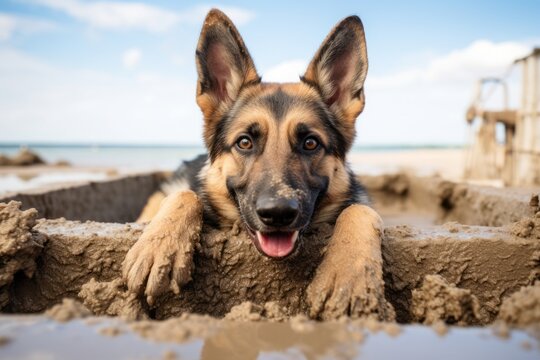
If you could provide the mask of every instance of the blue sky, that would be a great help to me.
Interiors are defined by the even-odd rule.
[[[357,14],[362,18],[366,32],[370,65],[366,89],[367,103],[365,112],[358,120],[358,144],[439,144],[462,143],[467,135],[463,114],[472,94],[474,81],[478,76],[501,75],[514,58],[524,55],[535,45],[540,45],[540,1],[454,1],[445,3],[429,1],[340,1],[273,1],[269,2],[233,1],[211,3],[191,1],[114,2],[71,0],[0,0],[0,80],[0,141],[49,142],[200,144],[202,121],[194,100],[195,80],[194,49],[205,12],[211,7],[221,8],[236,22],[263,78],[271,80],[295,80],[333,25],[346,15]],[[519,92],[512,91],[512,101],[517,103]]]

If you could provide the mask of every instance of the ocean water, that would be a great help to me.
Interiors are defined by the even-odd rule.
[[[110,145],[106,146],[74,145],[29,145],[28,148],[37,153],[48,163],[54,163],[61,160],[66,161],[75,166],[90,167],[111,167],[135,170],[139,169],[146,170],[170,170],[175,168],[180,164],[182,160],[190,159],[206,151],[202,146],[114,146]],[[21,146],[17,145],[0,145],[0,152],[11,156],[20,150]]]
[[[12,155],[18,152],[23,145],[36,152],[50,163],[64,160],[75,166],[92,167],[113,167],[122,169],[169,170],[177,168],[183,160],[188,160],[206,152],[204,146],[148,146],[136,145],[132,146],[116,145],[50,145],[36,144],[32,145],[0,144],[0,154]],[[353,147],[351,153],[396,152],[408,150],[457,148],[456,146],[448,145],[390,145],[386,146],[369,146]]]
[[[68,161],[73,167],[56,168],[52,171],[34,171],[30,169],[14,172],[0,168],[0,194],[27,190],[49,185],[104,180],[111,176],[109,169],[113,168],[117,173],[121,174],[162,170],[171,171],[177,168],[183,160],[189,160],[205,152],[204,146],[129,146],[107,145],[96,146],[86,145],[64,145],[33,144],[24,146],[39,154],[48,163],[55,163],[59,161]],[[392,146],[376,146],[354,147],[351,151],[351,166],[354,172],[365,174],[374,174],[398,171],[400,164],[393,162],[386,164],[375,162],[365,162],[366,156],[354,156],[364,153],[395,153],[409,150],[453,148],[449,146],[409,146],[396,145]],[[0,154],[15,155],[21,148],[21,144],[0,144]],[[427,173],[434,172],[428,166]]]

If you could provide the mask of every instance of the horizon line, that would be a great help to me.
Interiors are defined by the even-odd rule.
[[[44,142],[38,141],[34,142],[22,141],[12,141],[4,142],[0,141],[0,148],[26,147],[61,148],[105,148],[204,148],[205,144],[181,144],[167,143],[163,144],[155,143],[118,143],[108,142],[104,143],[84,142]],[[384,149],[394,148],[398,149],[409,148],[458,148],[465,147],[466,143],[441,143],[437,144],[433,143],[374,143],[370,144],[361,144],[353,145],[351,149],[375,149],[379,148]]]

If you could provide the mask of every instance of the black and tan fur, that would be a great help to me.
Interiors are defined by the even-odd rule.
[[[348,166],[346,156],[355,138],[355,120],[364,108],[364,86],[368,65],[364,31],[360,19],[355,16],[344,19],[332,30],[319,49],[298,83],[277,84],[263,82],[245,45],[233,23],[220,11],[212,10],[205,19],[196,53],[198,79],[196,100],[204,116],[204,140],[209,154],[184,165],[164,188],[164,196],[155,196],[154,203],[168,195],[159,211],[147,209],[142,220],[154,218],[146,232],[154,235],[144,236],[129,253],[124,265],[124,275],[130,289],[139,292],[145,291],[150,300],[169,288],[177,291],[189,276],[190,269],[159,268],[161,254],[183,258],[193,252],[182,235],[195,215],[201,212],[206,226],[227,227],[239,221],[250,231],[297,230],[301,233],[310,227],[323,222],[335,223],[339,216],[342,223],[364,224],[368,228],[336,229],[342,239],[332,240],[337,243],[341,241],[350,245],[332,246],[346,258],[357,251],[350,246],[374,246],[380,257],[380,240],[372,238],[380,229],[380,217],[368,207],[357,205],[367,203],[367,196]],[[283,226],[271,225],[262,222],[256,208],[260,198],[292,198],[300,213],[289,223]],[[246,136],[252,147],[243,150],[239,144]],[[197,205],[192,209],[179,204],[187,199]],[[298,251],[309,244],[300,241]],[[356,221],[348,222],[345,216],[354,217]],[[321,280],[314,288],[324,287]],[[318,145],[312,150],[313,140]]]

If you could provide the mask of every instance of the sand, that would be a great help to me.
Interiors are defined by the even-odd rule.
[[[147,309],[134,293],[128,292],[123,281],[119,278],[109,282],[97,282],[93,277],[90,281],[82,286],[78,296],[83,302],[83,304],[95,314],[111,316],[118,316],[126,320],[141,320],[149,318]]]
[[[519,327],[524,327],[532,325],[540,326],[540,281],[537,281],[535,285],[524,287],[506,299],[501,306],[498,319],[503,321],[507,324]]]
[[[195,265],[192,280],[180,290],[180,294],[169,293],[156,301],[153,307],[129,294],[120,279],[107,282],[98,282],[92,279],[83,286],[79,295],[87,306],[98,315],[118,315],[133,319],[145,318],[145,311],[150,310],[156,319],[165,319],[181,315],[186,312],[211,315],[217,317],[227,316],[231,319],[265,319],[278,320],[298,314],[309,314],[307,290],[322,255],[331,232],[331,227],[320,228],[316,233],[306,235],[303,241],[309,241],[310,245],[307,250],[295,258],[281,261],[273,261],[260,255],[253,246],[247,234],[237,227],[227,231],[205,230],[194,259]],[[380,320],[392,320],[394,316],[390,306],[385,301],[382,288],[377,292],[373,284],[373,290],[368,302],[361,304],[362,298],[358,298],[359,306],[364,306],[364,315],[372,314]],[[329,308],[329,316],[336,317],[334,308]],[[337,315],[355,315],[350,313],[342,312]],[[368,278],[367,284],[376,280]],[[326,316],[324,311],[316,316]],[[344,297],[342,301],[351,301]]]
[[[517,222],[510,227],[510,231],[514,234],[519,237],[526,238],[530,237],[540,239],[540,212],[537,212],[535,217],[528,217],[521,220]]]
[[[6,156],[0,153],[0,166],[26,166],[44,164],[44,160],[37,154],[30,150],[26,148],[22,148],[18,153],[11,157]]]
[[[66,297],[77,298],[82,286],[93,279],[100,281],[111,281],[119,277],[122,261],[127,251],[133,243],[141,234],[142,227],[136,224],[108,224],[104,227],[95,226],[91,221],[86,224],[84,237],[79,237],[80,223],[58,219],[38,222],[34,229],[50,239],[45,243],[38,265],[39,269],[31,279],[24,280],[17,282],[12,286],[11,291],[15,296],[9,305],[9,312],[40,312],[56,304]],[[109,241],[113,238],[114,242]]]
[[[308,251],[295,260],[276,262],[264,258],[254,249],[248,236],[237,228],[225,232],[203,233],[204,239],[196,251],[193,280],[182,288],[179,295],[169,294],[163,297],[151,308],[143,301],[129,294],[120,279],[120,265],[127,251],[141,234],[143,226],[69,221],[60,219],[39,221],[34,230],[48,238],[39,257],[38,270],[31,279],[20,277],[10,288],[12,299],[5,310],[12,312],[40,312],[60,302],[65,297],[79,299],[97,315],[116,315],[131,319],[166,319],[188,312],[223,317],[235,307],[246,301],[253,303],[250,311],[241,315],[265,318],[265,303],[275,304],[276,312],[288,317],[297,314],[307,314],[306,291],[331,233],[331,228],[320,229]],[[470,290],[480,303],[479,318],[464,318],[463,322],[486,324],[494,320],[504,298],[530,283],[537,276],[540,256],[540,244],[534,232],[515,232],[521,223],[495,228],[461,225],[453,222],[440,227],[418,227],[404,225],[386,228],[383,243],[385,297],[393,304],[400,322],[414,322],[412,312],[412,292],[421,287],[426,275],[439,274],[448,282],[456,284],[458,288]],[[526,230],[531,227],[524,222]]]
[[[63,219],[35,221],[36,211],[20,211],[15,202],[0,208],[0,250],[0,260],[18,258],[12,270],[0,266],[0,279],[7,279],[0,289],[7,299],[3,311],[17,313],[44,312],[59,322],[94,315],[119,316],[130,322],[101,327],[98,331],[101,336],[119,338],[129,330],[153,341],[182,343],[204,338],[204,356],[232,357],[236,354],[255,354],[266,349],[280,351],[296,346],[320,355],[351,357],[366,336],[364,329],[374,332],[384,331],[389,337],[402,336],[402,327],[392,321],[393,317],[370,310],[358,320],[332,314],[329,321],[310,320],[306,291],[325,253],[333,228],[324,227],[306,237],[311,249],[295,260],[276,262],[260,256],[239,226],[224,232],[203,231],[201,243],[195,250],[193,279],[182,288],[179,295],[170,293],[157,300],[153,307],[129,292],[120,278],[120,265],[128,249],[137,241],[144,227],[140,225],[71,221]],[[493,331],[503,337],[512,334],[510,327],[521,327],[539,324],[540,295],[534,281],[540,277],[540,255],[538,199],[534,193],[516,190],[502,192],[481,187],[460,185],[436,178],[427,180],[398,174],[367,179],[369,187],[374,188],[375,205],[407,215],[400,219],[428,218],[433,224],[447,222],[441,226],[427,226],[423,223],[387,227],[384,233],[383,250],[385,289],[383,296],[375,296],[375,308],[384,307],[387,300],[395,308],[398,322],[430,324],[436,334],[452,336],[452,325],[475,326],[496,323]],[[161,354],[172,357],[173,350]],[[470,225],[459,224],[467,218]]]
[[[538,275],[538,259],[540,252],[540,242],[534,238],[521,238],[516,236],[506,227],[486,227],[452,224],[446,226],[417,228],[408,226],[400,226],[386,229],[383,249],[386,290],[386,295],[396,310],[398,322],[413,322],[413,316],[411,312],[413,291],[422,287],[425,276],[439,274],[449,283],[455,284],[458,288],[471,290],[472,295],[477,296],[480,307],[478,320],[485,324],[494,320],[502,302],[508,295],[531,283]]]
[[[472,295],[470,290],[460,289],[449,283],[439,275],[429,275],[424,278],[422,286],[418,289],[413,290],[412,295],[412,306],[411,310],[413,317],[413,321],[422,323],[428,325],[432,325],[443,320],[446,324],[469,325],[481,323],[481,319],[479,302],[476,296]]]
[[[76,300],[68,298],[64,298],[61,303],[56,305],[49,309],[45,312],[45,316],[59,322],[66,322],[75,319],[84,318],[92,315],[92,312],[87,309],[83,304]]]
[[[23,203],[23,209],[34,208],[38,210],[39,217],[49,219],[64,218],[74,220],[91,220],[95,221],[123,223],[135,221],[148,198],[158,187],[163,178],[163,173],[151,173],[149,174],[137,174],[126,176],[114,176],[106,181],[89,181],[51,185],[18,193],[0,194],[0,202],[17,201]],[[0,176],[3,171],[0,167]]]
[[[258,254],[247,234],[236,227],[227,232],[206,230],[203,235],[204,239],[196,252],[192,281],[182,288],[179,296],[171,293],[159,299],[151,309],[145,301],[127,292],[126,287],[120,279],[120,266],[127,251],[141,234],[142,226],[138,225],[103,224],[90,222],[82,223],[58,219],[39,222],[34,228],[49,239],[41,250],[39,269],[32,278],[18,281],[10,286],[9,292],[14,295],[6,309],[11,312],[39,312],[56,304],[66,297],[80,300],[97,315],[121,316],[131,320],[148,318],[165,319],[189,312],[222,317],[234,307],[246,301],[261,305],[265,310],[262,316],[275,318],[308,313],[306,290],[323,255],[332,230],[330,226],[317,229],[317,233],[307,234],[303,240],[311,242],[308,249],[295,258],[282,261],[273,261]],[[380,312],[376,301],[380,301],[382,305],[388,307],[381,288],[366,306],[366,312],[372,312],[381,320],[392,320],[393,312]],[[238,317],[255,315],[239,313]],[[351,301],[347,298],[342,301]]]
[[[439,176],[448,180],[458,181],[462,179],[465,160],[466,150],[461,148],[453,149],[417,149],[394,151],[377,151],[353,152],[348,154],[348,159],[356,173],[378,175],[392,173],[405,173],[414,174],[418,176]]]
[[[538,202],[538,195],[540,189],[512,188],[499,189],[493,187],[474,185],[449,181],[440,177],[417,177],[402,173],[373,176],[363,175],[358,178],[366,186],[373,201],[375,208],[385,220],[386,225],[399,225],[405,223],[422,226],[437,224],[453,221],[467,225],[501,226],[516,222],[528,217],[533,217],[540,209]]]
[[[45,242],[44,236],[32,230],[35,224],[37,213],[35,209],[23,211],[20,210],[21,203],[11,201],[9,204],[0,204],[0,309],[3,309],[10,301],[9,287],[13,281],[16,274],[21,273],[30,278],[34,274],[36,267],[35,259],[40,254]]]

